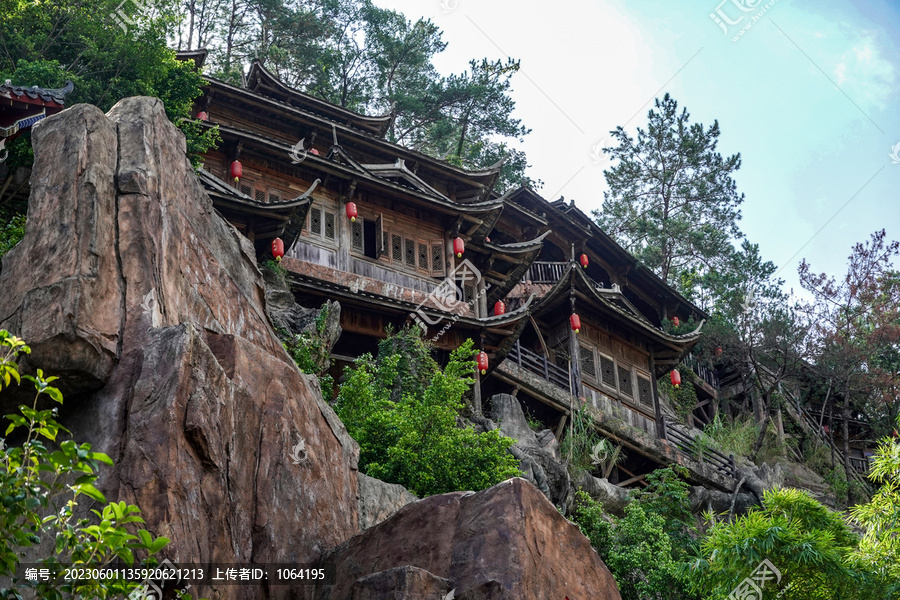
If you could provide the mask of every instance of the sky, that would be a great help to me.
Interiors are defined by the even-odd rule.
[[[691,114],[691,120],[708,126],[718,119],[721,131],[718,150],[725,156],[740,153],[743,167],[733,176],[745,198],[740,226],[747,238],[758,245],[764,258],[775,263],[788,291],[800,292],[796,267],[804,257],[817,273],[844,274],[852,246],[884,227],[889,239],[900,239],[900,2],[879,0],[571,0],[565,3],[495,0],[375,0],[377,5],[400,11],[410,19],[429,18],[443,30],[448,49],[436,57],[435,64],[442,74],[465,71],[471,58],[520,58],[521,71],[513,77],[514,115],[533,131],[517,146],[528,154],[530,176],[545,182],[539,193],[551,201],[563,196],[587,212],[602,207],[607,155],[594,150],[604,145],[610,130],[621,125],[633,136],[637,127],[644,128],[654,99],[668,92]]]

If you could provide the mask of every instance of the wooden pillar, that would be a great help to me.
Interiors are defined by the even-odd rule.
[[[570,324],[569,331],[569,340],[571,363],[571,368],[572,384],[575,389],[571,391],[575,397],[581,397],[582,391],[580,364],[580,350],[576,332],[572,329]],[[574,288],[570,293],[570,299],[571,313],[575,313],[575,299]]]
[[[483,411],[482,404],[481,381],[481,374],[476,365],[475,374],[475,380],[473,390],[473,409],[476,415],[482,415]]]
[[[651,352],[649,359],[650,363],[651,384],[656,423],[657,434],[658,438],[665,441],[667,439],[664,419],[661,410],[659,396],[657,386],[657,380],[655,372],[655,363]]]

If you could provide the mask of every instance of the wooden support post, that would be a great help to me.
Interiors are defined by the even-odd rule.
[[[570,392],[577,398],[582,396],[581,374],[580,367],[580,356],[579,345],[576,332],[569,326],[569,339],[572,382],[573,389]],[[570,297],[571,313],[575,313],[575,293],[573,287],[570,292]]]
[[[654,408],[656,420],[657,437],[664,441],[667,439],[665,428],[665,424],[663,416],[661,412],[660,403],[657,386],[657,381],[655,371],[655,363],[651,352],[649,359],[650,364],[651,384]]]
[[[476,415],[482,415],[482,404],[481,381],[481,375],[480,371],[476,366],[475,373],[475,382],[473,388],[473,409]]]

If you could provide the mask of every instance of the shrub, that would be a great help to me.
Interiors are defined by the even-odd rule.
[[[593,419],[583,404],[578,410],[573,412],[570,423],[566,430],[561,446],[561,455],[567,460],[573,475],[578,471],[590,470],[595,464],[595,454],[594,449],[597,444],[603,445],[604,440],[593,427]]]
[[[22,214],[14,216],[6,225],[0,228],[0,258],[4,255],[16,245],[24,236],[26,216]]]
[[[360,469],[370,476],[402,485],[420,497],[459,490],[481,490],[513,476],[521,475],[517,461],[508,451],[515,440],[500,435],[499,430],[477,433],[470,427],[457,427],[457,419],[464,407],[462,396],[473,382],[474,361],[470,360],[474,353],[472,341],[468,340],[452,353],[448,364],[442,371],[430,356],[429,348],[416,331],[408,328],[380,343],[377,361],[367,354],[357,361],[355,369],[349,371],[335,403],[335,409],[351,435],[360,445]]]
[[[144,551],[151,557],[169,542],[164,536],[155,538],[147,531],[139,528],[134,534],[129,532],[129,524],[143,523],[138,507],[121,502],[108,503],[103,495],[94,485],[100,463],[113,465],[106,454],[91,451],[90,444],[77,444],[72,440],[58,441],[59,434],[69,432],[55,420],[57,408],[38,410],[38,403],[45,398],[61,404],[63,399],[59,390],[50,385],[57,377],[45,377],[40,369],[35,376],[20,376],[15,358],[31,351],[21,340],[0,329],[0,391],[14,382],[18,385],[23,377],[33,383],[36,392],[32,406],[20,406],[20,414],[6,415],[11,424],[5,430],[5,437],[18,430],[24,437],[22,443],[8,448],[0,441],[0,578],[10,578],[13,588],[0,589],[1,598],[21,598],[16,590],[30,589],[35,596],[43,599],[80,598],[110,598],[117,594],[126,594],[140,585],[122,580],[99,579],[65,583],[20,580],[16,575],[22,548],[52,543],[50,555],[39,562],[56,573],[60,565],[68,563],[100,568],[118,559],[133,566],[136,551]],[[83,496],[104,505],[101,510],[91,509],[95,519],[76,519],[74,513]]]

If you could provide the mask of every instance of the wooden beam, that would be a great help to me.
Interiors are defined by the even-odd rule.
[[[648,484],[643,480],[646,478],[646,474],[642,475],[634,476],[627,480],[623,482],[616,484],[621,487],[627,486],[632,483],[638,482],[642,484],[646,487]]]

